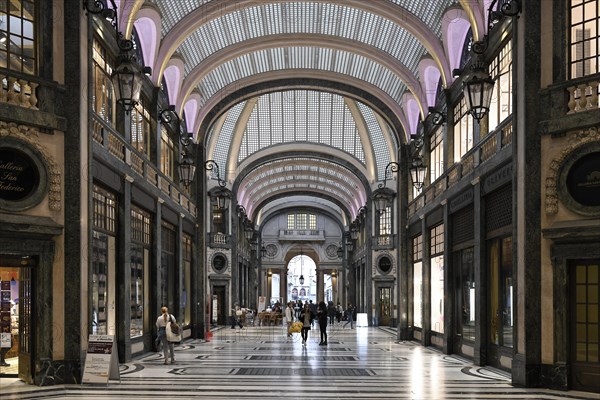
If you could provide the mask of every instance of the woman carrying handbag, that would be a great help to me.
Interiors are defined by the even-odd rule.
[[[157,318],[156,325],[158,332],[157,342],[162,343],[164,358],[164,365],[168,364],[168,356],[170,352],[171,364],[175,364],[174,351],[174,342],[181,341],[179,333],[175,336],[171,325],[174,324],[178,327],[175,319],[172,315],[168,313],[168,307],[161,307],[161,315]]]

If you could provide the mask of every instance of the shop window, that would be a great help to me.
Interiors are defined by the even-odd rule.
[[[444,333],[444,225],[440,224],[430,230],[430,247],[431,251],[430,266],[431,308],[431,330],[440,333]]]
[[[598,52],[600,37],[600,0],[570,0],[570,74],[572,79],[595,74],[599,72],[598,65],[599,56]]]
[[[93,193],[93,220],[94,228],[92,235],[91,288],[91,317],[93,334],[113,334],[116,320],[113,306],[115,301],[114,287],[110,285],[111,280],[115,273],[116,259],[116,196],[94,184]]]
[[[32,75],[37,74],[36,47],[36,22],[37,16],[36,1],[32,0],[0,0],[0,67],[21,73]]]
[[[152,134],[150,114],[146,106],[146,101],[142,96],[139,103],[135,105],[130,114],[130,141],[133,147],[146,157],[150,159],[151,145],[150,146]]]
[[[430,182],[434,182],[436,180],[442,175],[444,171],[443,150],[443,133],[441,128],[437,128],[430,138]]]
[[[413,327],[422,328],[423,302],[422,304],[423,292],[422,278],[423,276],[422,268],[423,246],[423,235],[418,235],[412,239],[413,276],[413,285],[414,289],[413,296]]]
[[[495,80],[495,84],[492,95],[488,117],[488,125],[489,131],[495,130],[498,125],[512,114],[512,43],[510,40],[500,51],[497,57],[492,60],[489,67],[489,74]]]
[[[110,59],[105,48],[102,47],[98,40],[94,40],[92,52],[93,64],[93,80],[94,84],[92,92],[92,108],[93,112],[109,125],[114,126],[115,122],[115,110],[116,104],[114,96],[114,90],[111,79],[111,75],[113,71],[113,60]]]
[[[473,261],[474,251],[472,247],[454,253],[455,267],[454,272],[455,280],[455,302],[457,314],[456,334],[464,339],[474,341],[475,339],[475,324],[476,320],[475,315],[475,286],[474,263]]]
[[[161,237],[161,264],[159,265],[160,291],[159,304],[166,306],[175,313],[176,298],[175,300],[175,290],[176,276],[175,265],[176,237],[175,226],[164,221],[162,222]]]
[[[495,239],[488,242],[488,256],[489,268],[488,272],[489,292],[489,307],[488,312],[490,340],[492,344],[508,347],[513,347],[513,324],[514,320],[513,297],[512,251],[512,237],[505,237],[507,238]]]
[[[151,219],[150,214],[132,205],[131,214],[131,225],[130,270],[130,337],[139,337],[143,335],[144,310],[148,308],[148,300],[149,282],[144,278],[149,276],[149,271],[151,248]]]
[[[473,146],[474,119],[468,111],[467,100],[463,97],[455,108],[454,111],[454,162],[458,163],[461,159]]]
[[[183,246],[182,250],[183,264],[183,271],[184,275],[183,280],[183,286],[181,296],[181,304],[183,316],[182,324],[191,321],[191,307],[187,306],[191,304],[191,271],[193,248],[193,239],[191,235],[184,233],[182,237]]]
[[[173,179],[174,170],[175,154],[175,146],[173,141],[164,127],[161,127],[161,172],[169,178]]]

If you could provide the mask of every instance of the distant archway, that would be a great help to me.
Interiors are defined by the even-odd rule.
[[[287,285],[286,302],[300,300],[304,303],[311,300],[315,303],[318,297],[317,288],[316,263],[312,258],[304,254],[300,254],[293,257],[289,262],[287,268]],[[302,283],[300,277],[302,276],[304,278]]]

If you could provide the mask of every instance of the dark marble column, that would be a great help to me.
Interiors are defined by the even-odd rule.
[[[64,137],[64,208],[65,212],[64,235],[64,308],[65,324],[62,328],[64,345],[64,365],[60,368],[54,368],[54,376],[61,369],[62,380],[54,379],[53,383],[74,383],[79,381],[81,377],[82,360],[81,341],[83,336],[87,335],[87,323],[88,319],[85,315],[86,310],[82,308],[82,293],[88,292],[81,284],[82,268],[89,268],[89,262],[82,263],[82,260],[90,261],[89,254],[82,254],[82,239],[89,235],[81,223],[82,219],[91,221],[90,215],[83,215],[81,199],[89,197],[91,190],[91,159],[82,159],[82,149],[91,150],[91,135],[81,129],[82,123],[82,114],[87,111],[82,109],[81,97],[89,94],[84,91],[83,82],[87,80],[87,71],[81,71],[81,65],[87,65],[87,60],[83,60],[90,54],[81,51],[82,47],[91,49],[91,35],[84,36],[90,25],[90,21],[86,15],[81,12],[81,2],[74,0],[65,0],[64,5],[64,30],[69,33],[64,40],[64,86],[66,91],[62,108],[64,115],[68,122]],[[85,193],[85,185],[89,185],[89,191]],[[88,172],[82,179],[82,171]],[[44,374],[41,370],[36,374]]]
[[[485,287],[487,287],[487,268],[485,242],[485,202],[482,196],[481,183],[478,177],[473,183],[474,232],[474,252],[473,261],[475,269],[475,332],[474,355],[473,360],[476,365],[487,365],[487,336],[488,338],[486,303],[487,305],[487,299]]]
[[[514,19],[513,54],[514,110],[513,157],[515,165],[513,176],[513,269],[515,277],[514,304],[516,304],[515,351],[512,364],[512,384],[530,387],[539,386],[541,358],[541,265],[540,247],[541,233],[540,225],[541,183],[540,160],[540,136],[538,131],[539,99],[541,68],[541,42],[540,25],[542,4],[538,2],[523,2],[521,15]]]
[[[162,298],[161,282],[162,255],[162,206],[163,200],[159,198],[156,205],[156,211],[153,229],[153,251],[155,254],[154,258],[153,271],[151,275],[151,293],[153,293],[151,307],[151,320],[154,320],[160,314],[160,310],[166,300]],[[156,327],[152,322],[152,326],[154,334],[153,339],[157,336]]]
[[[447,200],[442,200],[443,212],[444,236],[444,308],[444,321],[443,350],[444,354],[450,354],[454,352],[453,344],[454,324],[454,282],[452,272],[454,266],[452,264],[452,238],[451,231],[449,224],[449,206]]]
[[[131,360],[131,341],[130,334],[131,312],[130,304],[131,284],[131,273],[130,269],[131,253],[131,183],[134,179],[126,175],[123,184],[123,193],[118,205],[118,221],[119,225],[118,248],[118,256],[116,268],[116,300],[117,308],[116,312],[117,324],[116,329],[118,353],[120,362],[125,362]]]
[[[422,284],[423,288],[422,293],[423,293],[422,298],[423,311],[422,320],[422,329],[423,333],[422,344],[425,346],[431,346],[431,286],[430,282],[431,278],[431,242],[430,233],[426,223],[426,218],[423,218],[421,231],[423,232],[422,251],[423,256],[422,263]]]
[[[175,266],[175,287],[176,299],[175,308],[173,311],[177,321],[183,321],[184,311],[181,302],[181,298],[184,285],[184,274],[185,276],[183,257],[183,227],[184,215],[180,214],[178,216],[178,225],[176,229],[176,248],[175,259],[176,257]]]
[[[409,272],[410,260],[410,247],[411,243],[407,228],[408,218],[408,194],[411,187],[408,170],[409,162],[407,155],[407,151],[402,151],[399,158],[403,167],[398,170],[398,183],[397,222],[398,242],[397,246],[398,252],[398,260],[396,268],[397,274],[396,281],[397,279],[398,315],[399,322],[398,329],[398,340],[408,340],[412,339],[412,329],[409,329],[409,324],[408,317],[411,313],[408,306],[413,303],[409,301],[409,286],[412,285]],[[406,154],[406,160],[402,160],[402,154]]]
[[[210,298],[210,290],[207,294],[207,273],[208,269],[206,255],[207,242],[206,227],[208,210],[206,204],[207,195],[206,190],[206,174],[204,169],[205,155],[205,148],[200,144],[195,145],[196,172],[194,182],[194,199],[196,206],[196,233],[193,250],[194,267],[191,272],[192,286],[191,322],[192,326],[192,336],[195,338],[205,338],[206,331],[209,327],[210,321],[208,314]],[[200,132],[199,137],[203,137],[203,132]]]

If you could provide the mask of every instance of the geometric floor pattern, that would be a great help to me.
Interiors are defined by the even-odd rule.
[[[512,387],[507,373],[490,368],[475,366],[469,360],[442,354],[438,351],[409,342],[398,342],[394,332],[373,327],[342,329],[340,325],[328,326],[328,346],[319,346],[319,329],[312,329],[307,345],[303,346],[298,333],[288,340],[282,327],[225,328],[215,331],[210,341],[194,340],[187,341],[175,347],[176,363],[163,365],[162,353],[147,354],[120,366],[120,381],[110,381],[108,385],[67,385],[40,387],[26,385],[15,379],[0,378],[0,399],[86,399],[93,400],[116,399],[140,400],[173,399],[406,399],[428,400],[447,399],[534,399],[539,400],[600,399],[599,394],[571,391],[566,392],[543,389]]]

